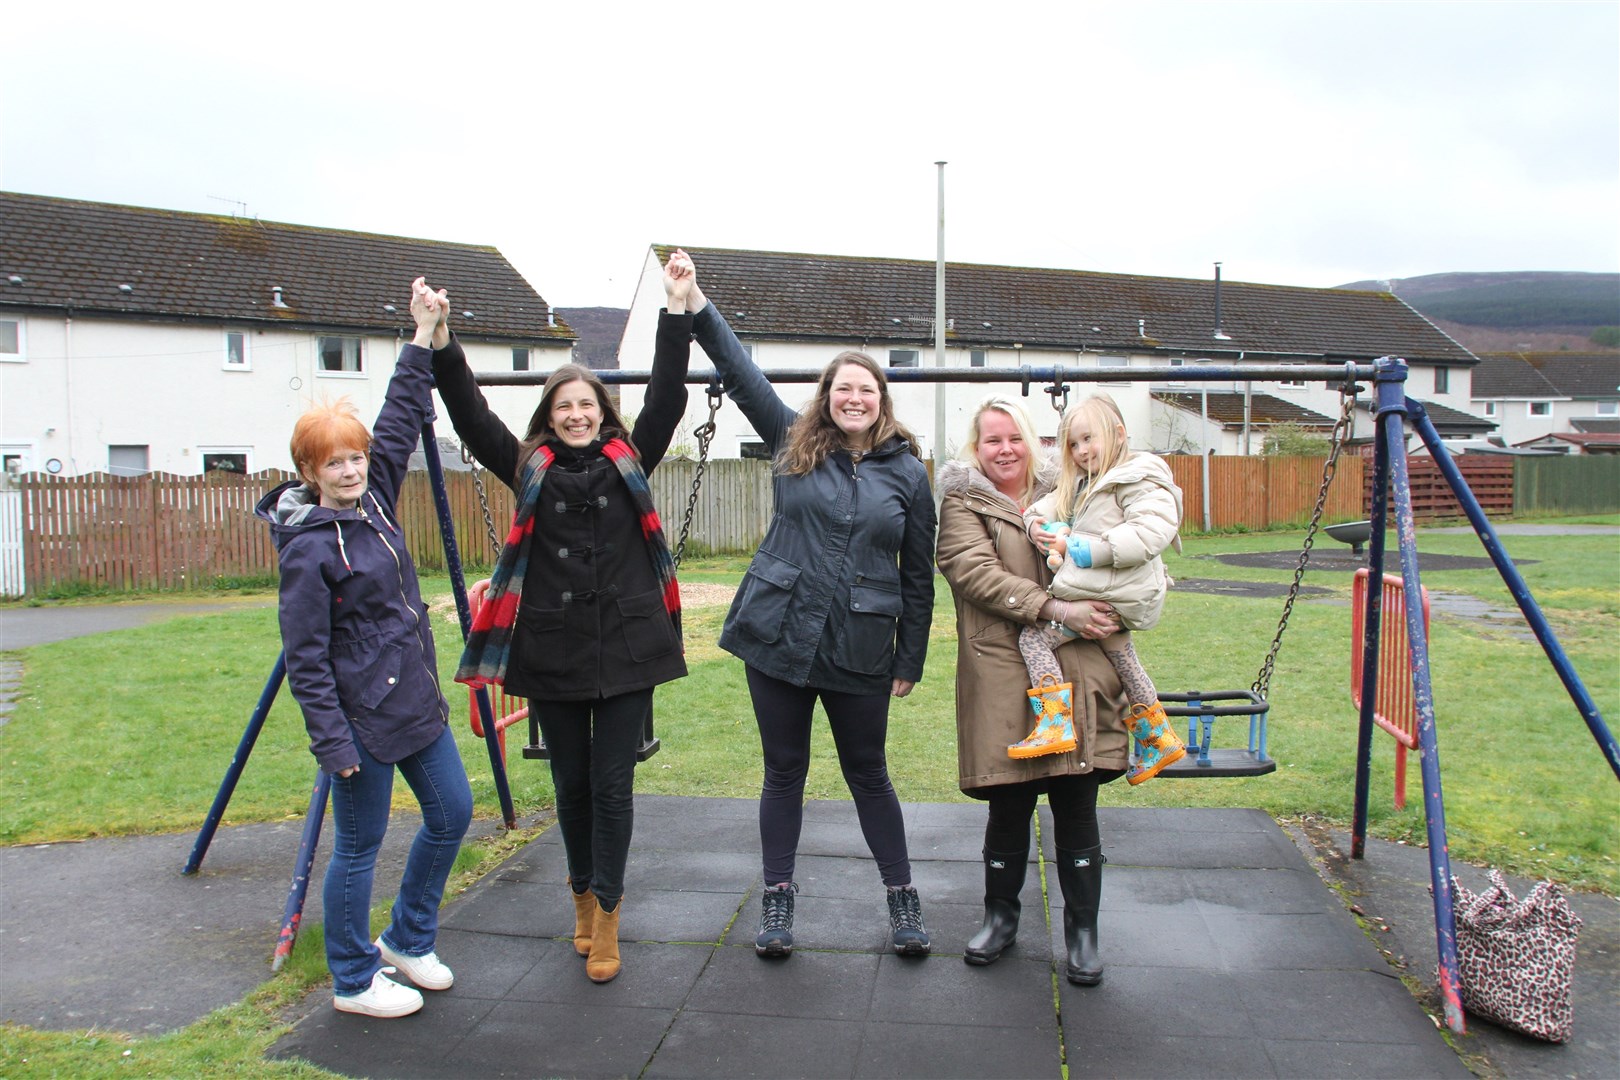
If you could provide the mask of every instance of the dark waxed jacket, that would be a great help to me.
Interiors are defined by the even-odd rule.
[[[543,479],[504,686],[510,693],[537,701],[588,701],[646,689],[687,674],[679,631],[667,610],[633,499],[617,467],[602,452],[601,440],[577,451],[554,439],[547,444],[558,455]],[[483,466],[512,486],[526,454],[519,440],[489,408],[468,367],[458,342],[432,354],[436,384],[457,432]],[[685,409],[691,316],[661,313],[652,378],[630,439],[648,476],[662,459]]]
[[[933,605],[933,553],[936,516],[925,467],[900,438],[892,438],[854,463],[846,451],[835,451],[814,470],[802,476],[776,474],[773,480],[773,517],[724,623],[719,644],[757,670],[792,684],[860,694],[888,693],[894,678],[917,683],[922,677]],[[726,389],[774,456],[798,413],[782,401],[744,351],[712,303],[695,314],[696,338],[721,375]]]
[[[430,352],[408,343],[401,353],[373,431],[366,491],[354,509],[335,510],[319,506],[317,494],[300,480],[278,486],[259,501],[255,514],[270,523],[280,562],[279,616],[289,685],[302,710],[314,754],[323,770],[332,774],[360,763],[353,741],[356,737],[379,762],[395,763],[431,744],[447,726],[449,711],[439,685],[431,626],[395,509],[410,454],[431,411]]]

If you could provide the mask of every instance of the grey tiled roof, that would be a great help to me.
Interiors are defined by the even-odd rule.
[[[1495,354],[1490,355],[1516,358],[1536,371],[1558,391],[1557,395],[1578,399],[1614,399],[1620,395],[1620,352],[1580,353],[1561,351]]]
[[[1331,430],[1335,423],[1334,418],[1302,407],[1290,401],[1263,393],[1253,393],[1250,402],[1250,425],[1264,426],[1285,423],[1293,423],[1305,428]],[[1242,425],[1244,410],[1244,394],[1232,391],[1210,391],[1208,395],[1208,414],[1211,420],[1224,425]],[[1195,391],[1153,391],[1153,399],[1200,415],[1202,410],[1201,394]]]
[[[1570,422],[1575,431],[1580,433],[1620,435],[1620,418],[1573,418]]]
[[[1430,420],[1441,435],[1452,436],[1467,434],[1485,434],[1497,428],[1497,423],[1443,404],[1413,398],[1420,403]],[[1362,400],[1356,405],[1359,411],[1371,414],[1373,402]]]
[[[1480,353],[1479,362],[1472,375],[1471,397],[1476,399],[1499,398],[1555,398],[1565,396],[1538,370],[1517,353]]]
[[[391,332],[410,329],[408,284],[419,274],[450,292],[457,331],[466,336],[527,341],[572,341],[575,336],[565,323],[548,324],[549,306],[494,247],[387,236],[235,218],[0,192],[0,308],[70,309],[78,313],[145,319],[193,319]],[[272,288],[280,285],[285,307],[274,307]]]
[[[1473,365],[1476,358],[1397,297],[1383,293],[1222,282],[1222,329],[1230,340],[1214,340],[1214,282],[1069,270],[947,263],[946,279],[948,340],[960,347],[1006,348],[1014,345],[1116,354],[1128,352],[1235,359],[1240,350],[1252,359],[1285,357],[1367,361],[1388,354],[1427,364]],[[936,268],[929,261],[690,248],[703,289],[740,334],[790,338],[931,342]],[[674,246],[654,245],[662,259]]]

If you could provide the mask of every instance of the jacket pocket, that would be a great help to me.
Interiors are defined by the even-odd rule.
[[[761,549],[753,559],[731,609],[736,628],[763,642],[778,641],[796,582],[801,574],[801,568],[774,554]]]
[[[631,659],[637,662],[643,662],[665,655],[678,648],[679,642],[672,620],[665,607],[661,590],[655,590],[622,598],[617,601],[626,648]]]
[[[892,668],[897,623],[903,609],[899,589],[871,583],[853,585],[850,594],[850,608],[845,620],[834,662],[840,668],[862,674],[888,674]]]
[[[574,667],[564,629],[564,609],[525,608],[520,605],[511,648],[511,667],[529,677],[553,677],[569,673]]]
[[[359,703],[365,711],[375,710],[398,685],[402,659],[402,648],[398,645],[388,645],[383,648],[365,677]]]

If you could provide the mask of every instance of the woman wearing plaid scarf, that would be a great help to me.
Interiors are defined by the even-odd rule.
[[[472,686],[501,683],[508,693],[529,699],[548,750],[575,911],[574,943],[592,982],[608,982],[621,970],[618,936],[624,873],[632,830],[634,768],[655,685],[686,675],[679,623],[679,596],[669,551],[646,479],[661,460],[684,413],[692,316],[684,311],[690,283],[665,274],[668,308],[660,317],[652,378],[633,431],[618,416],[600,379],[580,365],[566,364],[552,374],[521,440],[490,410],[456,341],[433,353],[434,379],[458,434],[483,466],[506,481],[516,495],[514,519],[456,677]]]

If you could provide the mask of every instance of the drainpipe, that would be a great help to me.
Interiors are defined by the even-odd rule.
[[[946,320],[945,279],[945,244],[944,173],[945,161],[936,161],[938,181],[937,210],[937,253],[936,257],[934,334],[935,344],[935,367],[942,369],[946,366],[945,349]],[[946,383],[940,382],[935,384],[935,433],[933,453],[936,482],[945,459],[946,435]]]

